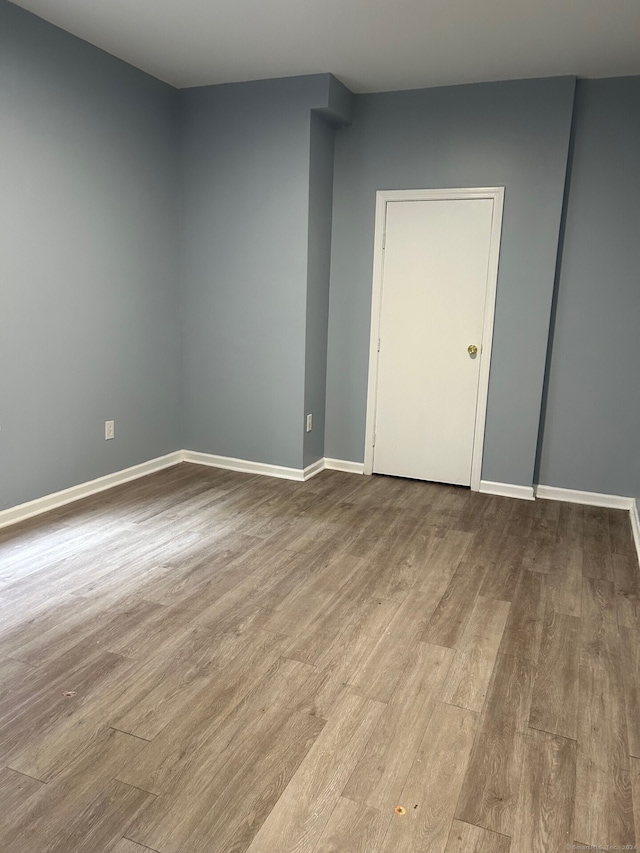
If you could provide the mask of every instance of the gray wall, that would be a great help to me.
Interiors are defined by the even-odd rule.
[[[325,225],[331,188],[319,185],[329,178],[329,137],[314,118],[312,171],[310,110],[317,109],[336,121],[345,103],[343,87],[329,75],[314,76],[197,88],[181,93],[181,161],[182,189],[181,274],[183,339],[185,446],[194,450],[295,468],[302,467],[304,456],[305,380],[309,379],[309,405],[319,405],[317,365],[305,370],[308,292],[322,314],[324,263],[320,255],[328,249]],[[321,346],[323,318],[309,324],[309,351],[315,356]],[[315,458],[323,430],[315,428],[307,446],[306,458]],[[322,227],[309,247],[310,217]],[[322,412],[313,412],[316,422],[322,424]],[[310,259],[315,266],[308,280]]]
[[[313,414],[313,430],[304,434],[303,463],[305,467],[324,456],[327,345],[329,298],[333,178],[334,144],[334,127],[315,113],[311,113],[309,197],[307,297],[306,314],[305,378],[304,412]]]
[[[548,332],[574,93],[574,78],[555,78],[356,96],[353,124],[336,135],[327,397],[326,456],[358,461],[363,460],[371,300],[375,191],[381,189],[506,186],[505,207],[483,469],[483,479],[531,486],[533,481]]]
[[[175,450],[180,445],[179,396],[179,342],[176,249],[176,154],[174,113],[176,92],[159,82],[12,5],[0,0],[0,441],[0,510]],[[116,439],[104,441],[104,420],[116,420]]]
[[[551,357],[539,479],[545,485],[620,495],[640,496],[640,377],[638,347],[640,331],[640,77],[633,78],[578,82],[575,109],[574,144]]]

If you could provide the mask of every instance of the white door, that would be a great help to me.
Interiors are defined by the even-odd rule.
[[[482,352],[483,327],[492,242],[493,198],[476,198],[400,201],[386,202],[386,230],[384,244],[373,454],[373,472],[470,486]]]

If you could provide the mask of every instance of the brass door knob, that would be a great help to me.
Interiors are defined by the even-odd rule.
[[[472,356],[476,355],[478,351],[478,347],[476,345],[470,344],[467,349],[468,353]]]

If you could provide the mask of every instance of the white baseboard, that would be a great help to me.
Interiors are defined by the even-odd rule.
[[[325,461],[323,457],[315,462],[303,469],[303,480],[305,481],[311,478],[317,474],[325,470]]]
[[[178,451],[142,463],[31,501],[0,511],[0,529],[41,514],[64,505],[95,494],[177,464],[182,461],[182,451]]]
[[[631,525],[639,562],[640,562],[640,519],[638,501],[634,499],[630,512]]]
[[[536,488],[536,497],[543,499],[547,499],[599,507],[630,510],[635,503],[634,498],[605,494],[597,493],[539,485]]]
[[[183,450],[182,455],[182,461],[214,467],[259,475],[263,475],[298,481],[305,481],[324,470],[336,470],[345,472],[362,474],[364,470],[364,463],[359,463],[342,460],[322,458],[303,469],[292,468],[205,453]]]
[[[328,470],[334,470],[349,473],[364,474],[364,463],[330,458],[324,458],[324,468]]]
[[[240,472],[292,480],[301,481],[306,479],[305,473],[314,467],[317,463],[307,469],[300,469],[257,462],[235,458],[194,451],[184,450],[182,454],[182,461],[197,464]],[[306,476],[312,476],[311,472]]]
[[[499,496],[509,497],[526,500],[535,500],[533,487],[481,480],[479,492]]]

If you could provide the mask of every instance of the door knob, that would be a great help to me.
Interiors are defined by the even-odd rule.
[[[476,345],[470,344],[467,349],[468,353],[472,356],[476,355],[478,351],[478,347]]]

